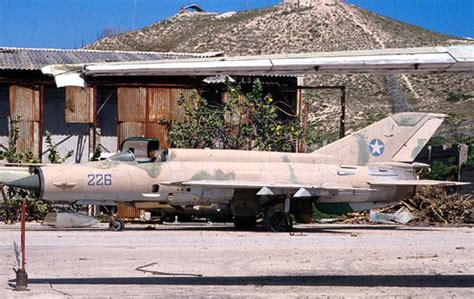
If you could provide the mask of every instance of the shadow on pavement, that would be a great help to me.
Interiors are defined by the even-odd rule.
[[[440,230],[439,228],[431,226],[417,226],[387,225],[375,225],[371,224],[363,225],[320,224],[314,225],[295,225],[292,233],[322,233],[345,234],[351,234],[353,230],[380,231],[429,231],[431,232]],[[159,232],[160,231],[199,231],[246,232],[269,233],[262,225],[257,225],[256,229],[248,231],[236,230],[232,224],[228,224],[224,226],[224,224],[210,225],[200,224],[194,225],[186,223],[187,224],[176,224],[160,224],[155,226],[154,224],[145,224],[138,226],[126,224],[125,231],[144,231],[151,230]],[[46,231],[69,232],[76,232],[80,231],[89,232],[100,232],[109,231],[106,226],[85,228],[56,228],[48,226],[36,226],[32,227],[27,227],[27,231]],[[13,227],[4,229],[14,231],[20,229],[16,227]]]
[[[150,277],[106,277],[84,278],[32,278],[28,280],[29,285],[40,284],[65,285],[204,285],[243,286],[247,285],[274,286],[324,286],[359,287],[400,287],[461,288],[470,288],[474,287],[474,275],[346,275],[307,275],[305,276],[265,276],[201,277],[161,277],[156,276]]]

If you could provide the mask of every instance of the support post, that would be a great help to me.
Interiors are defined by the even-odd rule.
[[[342,86],[341,89],[342,94],[341,95],[340,110],[341,108],[340,123],[340,130],[339,137],[342,138],[345,136],[345,121],[346,103],[346,90],[345,86]]]
[[[25,196],[22,201],[21,210],[21,268],[16,270],[16,280],[15,291],[29,291],[27,282],[28,276],[26,270],[26,209],[27,199]]]

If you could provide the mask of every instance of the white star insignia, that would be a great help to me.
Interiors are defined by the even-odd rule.
[[[381,155],[384,145],[380,143],[379,144],[379,140],[375,140],[375,142],[368,145],[371,147],[371,151],[373,155]]]

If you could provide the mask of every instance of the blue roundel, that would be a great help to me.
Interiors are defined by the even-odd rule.
[[[383,141],[382,141],[379,139],[375,139],[371,140],[368,146],[368,149],[371,155],[375,157],[381,156],[384,152],[385,147]]]

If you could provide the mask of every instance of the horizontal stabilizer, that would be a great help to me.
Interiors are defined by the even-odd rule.
[[[428,180],[392,180],[390,181],[369,181],[368,184],[376,186],[439,186],[443,187],[452,186],[456,186],[467,185],[471,183],[465,182],[446,181]]]

